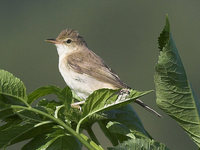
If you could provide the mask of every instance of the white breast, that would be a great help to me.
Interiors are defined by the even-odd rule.
[[[62,76],[66,83],[80,98],[85,99],[94,91],[103,88],[108,88],[112,89],[113,87],[113,86],[107,83],[99,81],[86,74],[81,74],[73,71],[67,64],[67,59],[66,61],[68,54],[72,53],[72,49],[69,49],[64,45],[59,44],[55,46],[57,46],[57,50],[59,55],[59,70]]]
[[[108,88],[112,89],[113,87],[113,86],[107,83],[102,82],[97,80],[86,74],[80,74],[76,72],[75,72],[67,66],[66,61],[63,59],[66,57],[60,57],[59,62],[59,70],[62,76],[66,83],[80,98],[85,99],[94,91],[103,88]]]

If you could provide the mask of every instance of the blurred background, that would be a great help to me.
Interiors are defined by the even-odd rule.
[[[78,30],[88,43],[89,48],[102,57],[109,66],[113,68],[126,83],[137,90],[147,90],[154,89],[154,67],[158,57],[158,48],[157,39],[165,23],[165,14],[168,13],[171,25],[172,33],[187,73],[189,79],[198,97],[200,98],[200,58],[200,40],[199,36],[200,32],[200,0],[181,1],[177,0],[103,0],[99,1],[95,0],[61,0],[57,1],[53,0],[33,1],[28,1],[23,0],[19,1],[0,1],[0,68],[11,72],[22,80],[25,83],[28,93],[41,86],[50,85],[56,85],[64,88],[65,84],[58,70],[58,57],[56,47],[43,41],[48,38],[55,38],[64,28],[72,28]],[[162,114],[164,118],[159,118],[149,113],[143,109],[133,104],[133,106],[138,113],[147,131],[158,141],[165,143],[170,149],[177,150],[193,150],[197,148],[190,139],[177,124],[160,110],[155,103],[155,92],[144,97],[143,100]],[[104,147],[110,146],[110,143],[103,137],[101,133],[97,133],[100,140]],[[21,143],[7,148],[10,150],[17,150],[21,148]]]

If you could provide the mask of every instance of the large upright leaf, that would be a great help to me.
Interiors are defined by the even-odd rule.
[[[24,105],[24,102],[25,104],[27,100],[26,89],[22,81],[14,76],[14,75],[4,70],[0,70],[0,101],[2,101],[7,104],[17,104]]]
[[[166,24],[159,38],[159,45],[160,53],[158,62],[156,66],[155,79],[155,83],[157,100],[156,101],[158,106],[162,109],[169,115],[176,120],[181,127],[186,131],[196,144],[200,147],[200,106],[198,100],[195,96],[190,85],[185,72],[184,67],[182,63],[176,47],[170,32],[170,27],[168,17],[166,19]]]
[[[77,131],[79,131],[79,128],[82,122],[83,123],[89,117],[94,114],[109,110],[118,108],[128,104],[129,103],[133,102],[133,101],[142,96],[152,91],[140,92],[139,92],[135,90],[130,90],[128,95],[125,98],[124,95],[119,96],[119,90],[105,89],[101,89],[92,93],[87,99],[85,105],[81,108],[83,109],[83,113],[82,117],[77,126]]]

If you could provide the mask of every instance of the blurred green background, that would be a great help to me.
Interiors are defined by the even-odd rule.
[[[56,37],[60,31],[66,28],[72,28],[78,30],[84,37],[88,44],[89,48],[102,57],[107,63],[111,67],[115,70],[124,81],[132,87],[139,90],[145,90],[154,89],[153,74],[154,76],[154,66],[158,57],[157,39],[165,23],[165,14],[168,13],[171,25],[172,33],[187,73],[189,79],[198,97],[200,97],[200,66],[199,68],[200,60],[200,40],[199,36],[200,32],[200,0],[166,0],[90,0],[75,0],[71,1],[63,0],[57,1],[53,0],[33,1],[26,0],[16,1],[1,0],[0,3],[0,68],[11,72],[22,80],[27,87],[28,92],[45,85],[56,85],[64,88],[65,83],[58,71],[58,55],[55,47],[44,42],[45,39]],[[143,98],[144,101],[162,114],[163,118],[158,118],[139,107],[133,104],[141,119],[145,127],[156,140],[164,143],[170,148],[174,150],[193,150],[197,148],[190,139],[176,123],[162,112],[155,104],[155,92]],[[105,147],[111,144],[103,137],[101,133],[98,133],[98,136]],[[20,143],[15,146],[11,146],[8,150],[16,150],[20,149]]]

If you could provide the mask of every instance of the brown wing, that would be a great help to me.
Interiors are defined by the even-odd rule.
[[[68,56],[67,59],[68,64],[74,71],[82,74],[86,74],[93,77],[98,80],[107,83],[112,84],[114,87],[119,88],[127,88],[128,86],[120,80],[120,78],[106,65],[102,59],[93,52],[87,49],[84,49],[86,50],[76,52]]]

